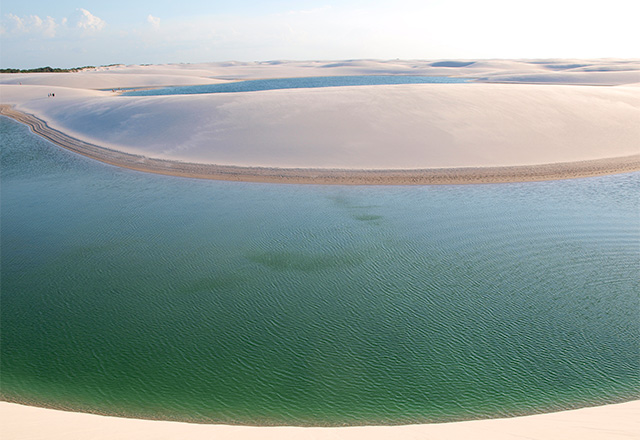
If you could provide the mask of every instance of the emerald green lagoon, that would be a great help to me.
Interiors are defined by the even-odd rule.
[[[29,132],[27,128],[1,117],[1,398],[6,401],[111,415],[184,421],[270,425],[349,425],[435,422],[531,414],[640,398],[640,173],[550,182],[451,186],[322,186],[220,182],[146,174],[106,165],[63,150]]]

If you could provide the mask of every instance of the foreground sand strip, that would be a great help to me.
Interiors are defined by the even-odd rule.
[[[84,440],[88,439],[151,440],[187,439],[192,440],[216,439],[251,440],[255,439],[302,440],[356,439],[379,440],[383,439],[476,440],[611,440],[640,438],[640,400],[625,403],[521,417],[438,424],[362,427],[328,428],[231,426],[227,425],[208,425],[120,418],[39,408],[4,402],[0,402],[0,421],[3,440],[31,439],[36,440]]]
[[[280,183],[311,184],[401,185],[498,183],[552,180],[595,176],[636,171],[640,171],[640,154],[630,156],[572,162],[522,166],[446,168],[394,170],[361,170],[339,169],[246,167],[183,162],[158,159],[118,151],[91,144],[72,137],[52,128],[44,121],[32,115],[17,111],[8,105],[0,105],[0,115],[4,115],[29,126],[33,132],[61,147],[108,164],[135,170],[160,174],[185,177],[217,180]]]

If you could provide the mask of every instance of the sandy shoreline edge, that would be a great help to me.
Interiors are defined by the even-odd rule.
[[[287,427],[266,427],[192,424],[188,423],[121,418],[40,408],[5,402],[0,402],[0,417],[4,439],[92,439],[166,439],[187,438],[196,440],[213,438],[246,440],[255,439],[354,439],[367,438],[371,440],[386,439],[432,439],[442,440],[481,439],[492,440],[529,438],[533,440],[568,439],[593,440],[636,438],[640,433],[640,420],[636,417],[640,410],[640,399],[630,402],[512,418],[480,420],[439,424],[321,428]]]
[[[274,183],[360,185],[422,185],[500,183],[553,180],[595,176],[640,171],[640,154],[629,156],[561,163],[521,166],[416,169],[396,170],[382,170],[246,167],[182,162],[157,159],[118,151],[102,147],[79,140],[48,126],[46,122],[32,115],[18,111],[6,104],[0,104],[0,114],[27,125],[35,133],[61,147],[96,160],[109,164],[139,171],[183,177],[217,180]]]

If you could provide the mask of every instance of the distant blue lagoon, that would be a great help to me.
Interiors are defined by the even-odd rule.
[[[464,78],[433,76],[378,75],[361,75],[357,76],[302,77],[296,78],[284,78],[241,81],[229,83],[189,86],[169,87],[156,89],[132,91],[123,93],[124,96],[144,96],[222,93],[245,92],[281,89],[314,88],[350,86],[379,85],[409,84],[446,83],[462,83],[470,81]]]
[[[55,147],[15,122],[0,117],[1,158],[0,265],[2,279],[0,307],[2,400],[95,413],[184,421],[273,425],[349,425],[436,422],[531,414],[636,399],[640,396],[640,283],[640,173],[550,182],[448,186],[312,186],[209,181],[140,173],[103,164]]]

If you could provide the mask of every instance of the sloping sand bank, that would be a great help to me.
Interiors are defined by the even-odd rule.
[[[358,439],[379,440],[383,439],[476,440],[609,440],[638,438],[640,434],[640,400],[630,402],[547,414],[522,417],[441,424],[333,428],[263,427],[216,425],[202,425],[183,423],[119,418],[38,408],[4,402],[0,403],[0,420],[2,424],[2,439],[7,440],[88,440],[116,439],[123,440],[226,439],[241,440],[264,439],[293,440]]]
[[[443,167],[435,168],[403,169],[390,169],[296,168],[281,168],[277,167],[220,165],[213,163],[161,159],[149,154],[135,154],[117,149],[105,148],[70,136],[49,126],[46,122],[32,115],[20,112],[5,105],[0,105],[0,114],[10,117],[29,126],[36,133],[62,147],[97,160],[114,165],[141,171],[187,177],[222,180],[285,183],[331,184],[373,184],[377,185],[490,183],[524,181],[534,181],[583,177],[640,170],[640,154],[618,157],[555,163],[514,166]],[[390,148],[388,153],[393,154],[394,150]]]
[[[39,86],[0,86],[2,102],[45,121],[50,127],[87,143],[130,154],[171,161],[246,167],[387,170],[537,165],[640,155],[640,89],[636,87],[610,87],[510,84],[409,84],[264,91],[237,93],[139,97],[117,96],[109,92]],[[55,92],[55,98],[47,99],[47,92]]]

